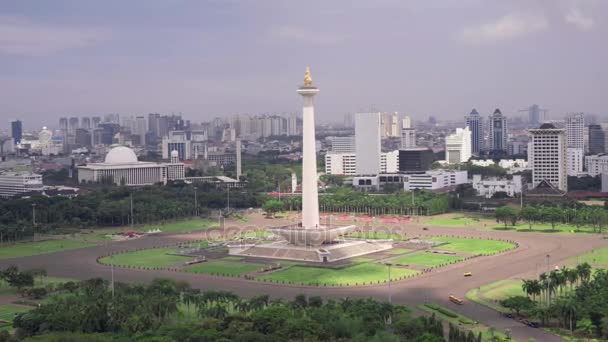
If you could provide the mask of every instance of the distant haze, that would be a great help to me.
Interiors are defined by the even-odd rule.
[[[5,0],[0,7],[0,127],[6,127],[10,118],[22,118],[26,129],[56,124],[59,116],[85,116],[118,113],[122,115],[181,112],[185,118],[196,122],[239,113],[275,113],[299,111],[300,100],[295,90],[302,81],[305,66],[310,65],[314,82],[321,90],[317,98],[317,115],[321,121],[341,121],[344,113],[375,110],[406,112],[418,120],[433,115],[439,119],[460,118],[475,107],[485,116],[498,106],[508,117],[535,102],[548,109],[550,117],[559,118],[566,112],[577,111],[604,114],[608,107],[608,1],[529,0],[355,1],[237,1],[121,0],[87,1],[64,0],[44,1]]]

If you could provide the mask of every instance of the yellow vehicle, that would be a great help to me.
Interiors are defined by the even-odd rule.
[[[471,277],[472,275],[472,273],[470,272],[465,272],[464,275],[464,277]]]

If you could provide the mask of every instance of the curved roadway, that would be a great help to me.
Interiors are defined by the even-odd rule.
[[[408,236],[426,236],[449,235],[468,237],[503,239],[518,242],[519,248],[492,256],[474,258],[405,280],[392,283],[392,302],[412,307],[427,302],[435,302],[476,320],[487,326],[491,326],[503,331],[509,329],[516,340],[523,341],[533,338],[539,341],[561,341],[561,339],[540,329],[534,329],[502,316],[495,311],[470,301],[461,306],[454,305],[446,299],[450,293],[464,299],[467,291],[492,282],[508,278],[531,278],[547,269],[546,256],[550,255],[550,267],[563,266],[568,258],[608,244],[601,236],[589,234],[567,235],[556,233],[526,233],[490,231],[472,228],[451,228],[430,226],[428,231],[422,230],[421,224],[409,224],[402,228]],[[293,298],[295,294],[317,295],[328,298],[357,297],[373,297],[380,300],[388,300],[388,288],[386,284],[354,287],[327,287],[292,286],[266,283],[238,278],[230,278],[170,271],[151,271],[114,268],[115,281],[130,282],[146,282],[159,277],[166,277],[189,282],[192,287],[203,289],[219,289],[232,291],[243,296],[252,296],[258,294],[269,294],[273,297]],[[13,264],[25,269],[36,267],[45,268],[49,275],[79,279],[98,277],[110,279],[111,275],[110,267],[96,263],[97,257],[114,252],[159,246],[205,238],[204,232],[190,234],[149,236],[141,239],[109,243],[93,247],[14,259],[0,260],[0,269]],[[473,277],[463,278],[463,272],[473,272]]]

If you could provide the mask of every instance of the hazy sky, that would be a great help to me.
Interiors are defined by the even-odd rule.
[[[440,118],[460,118],[475,106],[484,116],[499,106],[508,116],[533,103],[549,109],[551,116],[558,117],[569,111],[583,111],[604,114],[608,108],[608,1],[600,0],[511,0],[281,1],[259,0],[240,1],[116,0],[61,0],[45,1],[23,0],[0,0],[0,118],[2,127],[12,118],[21,118],[28,129],[44,124],[55,125],[60,115],[97,115],[107,113],[136,114],[182,112],[186,118],[196,121],[238,113],[289,112],[299,110],[300,100],[294,91],[301,82],[306,64],[311,66],[314,82],[321,90],[317,100],[317,118],[341,120],[343,113],[374,109],[405,112],[420,120],[432,114]]]

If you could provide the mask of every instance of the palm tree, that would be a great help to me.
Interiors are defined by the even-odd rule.
[[[579,275],[576,269],[567,269],[567,279],[570,284],[570,289],[572,292],[574,284],[578,281],[578,279]]]
[[[579,277],[581,281],[586,282],[588,281],[591,275],[591,266],[586,262],[582,264],[577,265],[576,269]]]
[[[548,277],[546,273],[541,273],[539,276],[539,280],[540,290],[541,294],[548,289],[548,285],[549,285],[548,281]],[[545,296],[548,296],[547,292],[545,292]],[[545,298],[548,299],[548,298],[549,297]]]

